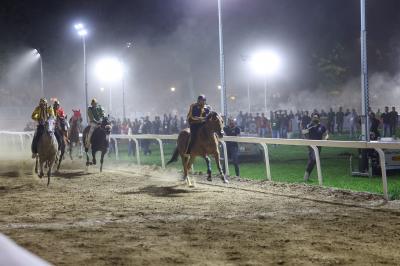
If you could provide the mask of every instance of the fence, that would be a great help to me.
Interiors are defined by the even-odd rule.
[[[220,140],[220,142],[223,148],[224,158],[228,158],[227,154],[226,143],[227,141],[243,143],[249,143],[258,144],[262,146],[264,152],[265,164],[267,179],[272,181],[269,156],[268,145],[277,145],[309,146],[314,150],[316,161],[318,179],[319,185],[323,186],[323,179],[320,158],[318,150],[318,147],[356,148],[359,149],[375,149],[379,155],[382,182],[384,198],[388,201],[388,188],[386,172],[386,161],[383,149],[400,149],[400,142],[391,142],[373,141],[369,142],[357,141],[336,141],[326,140],[322,141],[316,140],[292,139],[275,139],[267,138],[245,137],[231,137],[227,136]],[[136,145],[136,152],[137,164],[140,165],[140,149],[139,140],[144,139],[156,140],[158,142],[160,150],[160,158],[162,168],[165,168],[165,161],[163,145],[163,140],[176,140],[178,135],[110,135],[114,142],[116,160],[119,160],[118,143],[118,139],[124,139],[134,141]],[[20,142],[20,147],[23,152],[24,149],[24,136],[27,136],[30,140],[33,136],[33,132],[18,132],[0,131],[0,141],[3,134],[18,138]],[[228,160],[224,160],[226,172],[229,176],[229,164]]]

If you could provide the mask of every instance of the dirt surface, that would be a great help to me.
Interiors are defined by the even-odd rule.
[[[98,173],[98,169],[92,167],[87,174],[82,163],[67,162],[62,171],[51,180],[50,186],[46,188],[46,179],[40,179],[32,173],[32,161],[2,161],[0,168],[0,231],[13,239],[19,244],[55,265],[173,265],[177,264],[218,265],[400,265],[400,209],[398,201],[386,203],[380,196],[299,185],[292,185],[232,179],[230,185],[224,185],[216,177],[211,184],[199,177],[195,188],[189,188],[179,180],[179,174],[171,170],[163,171],[155,167],[138,167],[126,165],[108,165],[103,173]]]

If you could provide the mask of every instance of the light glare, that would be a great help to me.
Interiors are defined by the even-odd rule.
[[[95,69],[96,74],[99,79],[99,80],[106,81],[116,81],[121,80],[123,73],[123,69],[122,65],[117,58],[104,58],[97,62]]]
[[[80,30],[84,28],[82,23],[77,23],[79,24],[75,24],[74,26],[76,30]]]
[[[265,52],[260,52],[253,55],[250,62],[251,66],[253,69],[255,73],[262,75],[270,75],[274,73],[280,68],[281,64],[281,60],[279,56],[279,55],[274,52],[270,51],[263,51]]]
[[[81,36],[86,36],[87,35],[87,31],[84,29],[82,29],[78,31],[78,35]]]

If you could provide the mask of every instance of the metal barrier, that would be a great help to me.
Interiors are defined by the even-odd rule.
[[[315,154],[319,185],[323,185],[323,179],[320,158],[318,150],[318,147],[333,147],[346,148],[369,149],[375,149],[379,155],[381,169],[381,173],[384,197],[388,201],[388,193],[385,158],[384,149],[400,149],[400,142],[389,142],[373,141],[369,142],[359,141],[342,141],[320,140],[290,139],[276,139],[268,138],[246,137],[233,137],[227,136],[219,140],[223,147],[224,158],[228,158],[226,146],[226,142],[250,143],[261,145],[264,151],[265,164],[267,179],[272,181],[269,158],[268,144],[277,145],[310,146],[313,150]],[[113,134],[109,137],[114,140],[114,144],[116,156],[116,160],[119,160],[118,143],[118,139],[127,139],[135,142],[136,146],[136,150],[137,164],[140,165],[140,149],[139,140],[148,139],[156,140],[159,144],[162,169],[165,168],[165,159],[163,147],[163,140],[177,140],[178,135],[118,135]],[[22,150],[24,146],[23,135],[33,138],[33,132],[18,132],[0,131],[0,135],[16,135],[20,138]],[[229,175],[229,163],[227,159],[224,160],[226,172]]]

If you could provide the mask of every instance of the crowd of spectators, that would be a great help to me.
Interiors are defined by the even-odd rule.
[[[327,128],[330,134],[346,135],[350,138],[357,138],[360,131],[361,125],[361,118],[358,114],[355,109],[346,109],[345,112],[341,106],[336,112],[332,108],[327,112],[323,109],[319,111],[315,109],[312,112],[308,111],[299,111],[295,112],[286,110],[271,111],[268,118],[264,113],[255,113],[257,114],[239,112],[235,119],[237,124],[243,132],[250,134],[256,134],[260,137],[288,138],[301,135],[301,131],[306,128],[311,121],[312,114],[317,113],[320,115],[321,121]],[[385,107],[384,113],[379,109],[374,113],[370,108],[369,115],[370,123],[372,126],[372,116],[374,119],[374,125],[377,129],[371,127],[371,131],[383,137],[391,137],[396,135],[398,120],[398,114],[394,106],[390,112],[389,107]]]

